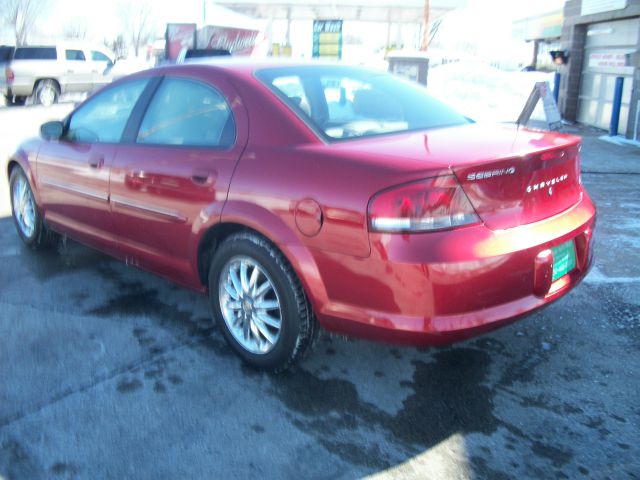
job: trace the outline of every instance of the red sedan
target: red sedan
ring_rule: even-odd
[[[459,340],[498,327],[563,296],[585,276],[590,266],[595,208],[580,182],[579,137],[531,130],[513,125],[477,125],[428,95],[424,88],[384,73],[341,65],[252,63],[229,60],[211,64],[194,64],[154,69],[124,78],[89,98],[63,121],[43,124],[41,138],[25,142],[8,162],[13,213],[19,235],[30,246],[44,245],[51,236],[62,234],[208,295],[214,316],[228,343],[248,364],[280,371],[301,358],[321,326],[327,330],[384,341],[429,345]]]

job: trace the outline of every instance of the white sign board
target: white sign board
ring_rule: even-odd
[[[602,53],[593,53],[589,54],[588,61],[588,66],[592,68],[615,68],[626,67],[627,63],[626,54],[620,53],[600,52]]]
[[[548,82],[536,82],[535,88],[537,88],[541,99],[542,99],[545,115],[547,122],[552,128],[556,125],[561,123],[562,119],[557,105],[551,89]]]
[[[627,7],[628,0],[582,0],[581,9],[581,15],[588,15],[605,12],[623,9]]]

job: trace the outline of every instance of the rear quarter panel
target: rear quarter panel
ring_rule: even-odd
[[[54,79],[59,82],[63,72],[63,68],[59,61],[53,60],[14,60],[10,66],[14,73],[14,80],[12,84],[12,94],[20,96],[27,96],[32,95],[37,79],[49,78]],[[63,92],[65,87],[61,85]]]

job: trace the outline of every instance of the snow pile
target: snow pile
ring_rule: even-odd
[[[461,62],[442,65],[430,68],[428,78],[428,89],[429,93],[450,105],[461,113],[477,121],[486,122],[512,122],[516,121],[526,102],[535,83],[539,81],[547,81],[553,89],[554,73],[534,72],[504,71],[485,64],[472,62]],[[531,119],[544,120],[544,114],[540,101]]]

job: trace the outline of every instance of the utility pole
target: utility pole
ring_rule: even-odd
[[[428,51],[430,31],[429,27],[430,13],[430,0],[424,0],[424,11],[423,22],[422,37],[422,41],[420,51]]]

